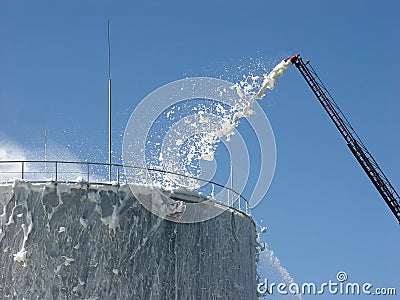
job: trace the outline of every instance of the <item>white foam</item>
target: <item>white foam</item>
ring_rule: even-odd
[[[25,248],[23,246],[17,253],[13,254],[14,258],[14,261],[18,262],[23,263],[24,266],[26,266],[27,252]]]
[[[114,204],[116,205],[113,205],[113,211],[111,215],[103,218],[101,218],[101,220],[104,224],[108,226],[110,231],[115,235],[117,230],[119,227],[119,215],[120,207],[118,204]]]
[[[4,205],[3,208],[3,212],[0,216],[0,225],[4,225],[3,224],[5,225],[7,220],[7,216],[6,205]]]
[[[61,233],[66,232],[66,228],[62,226],[60,227],[59,228],[58,233]]]
[[[258,241],[261,245],[262,243],[261,252],[259,255],[259,259],[257,267],[261,280],[267,279],[271,282],[278,283],[284,283],[288,286],[295,282],[293,278],[286,268],[283,267],[279,259],[275,254],[273,250],[270,249],[267,243]],[[301,294],[288,294],[287,297],[290,298],[297,298],[298,300],[302,300]]]
[[[33,227],[31,215],[29,211],[27,213],[27,219],[29,223],[29,225],[23,224],[21,225],[23,230],[23,234],[24,234],[22,246],[20,250],[17,253],[13,254],[14,258],[14,261],[22,263],[25,268],[27,264],[27,251],[25,247],[25,245],[31,232]]]
[[[271,72],[262,76],[264,76],[264,80],[261,88],[258,92],[255,97],[257,99],[262,99],[265,95],[266,88],[267,89],[272,90],[276,87],[276,83],[277,79],[283,76],[284,71],[286,71],[292,64],[291,60],[290,59],[288,60],[282,60],[279,64],[275,66]]]
[[[68,266],[75,261],[75,259],[70,257],[62,256],[65,260],[64,265],[64,266]]]
[[[228,109],[219,104],[216,105],[215,110],[219,116],[213,115],[207,112],[208,108],[206,107],[191,109],[195,113],[190,117],[183,118],[183,125],[177,128],[173,134],[175,138],[173,145],[168,147],[167,151],[179,152],[179,150],[182,146],[186,151],[186,155],[181,163],[174,160],[174,164],[179,166],[166,165],[168,170],[172,169],[177,172],[186,169],[187,166],[191,166],[194,161],[198,160],[213,161],[217,144],[224,138],[229,141],[239,123],[240,119],[249,117],[255,113],[253,109],[254,102],[265,97],[265,92],[267,89],[272,90],[276,87],[276,82],[292,64],[290,60],[283,60],[274,67],[270,72],[263,75],[263,81],[260,85],[260,77],[252,75],[244,76],[243,79],[231,87],[236,93],[240,100]],[[195,140],[189,145],[185,145],[185,141],[184,137]],[[174,115],[175,110],[172,110],[166,114],[168,118]],[[165,157],[163,154],[162,158],[165,164]],[[159,162],[161,166],[163,163],[160,158]],[[188,133],[181,132],[182,129]],[[189,174],[196,176],[197,174]]]
[[[3,161],[0,165],[0,181],[6,182],[11,181],[15,178],[21,178],[22,166],[21,162],[11,162],[14,161],[39,160],[44,160],[42,150],[33,147],[29,148],[21,146],[0,134],[0,162]],[[36,163],[25,163],[23,167],[25,178],[29,180],[38,180],[42,181],[47,180],[55,180],[55,164],[48,162],[38,162]],[[48,148],[46,160],[50,161],[54,160],[79,161],[79,159],[63,146],[51,144]],[[58,180],[74,180],[74,174],[84,174],[83,165],[71,164],[62,164],[61,166],[63,172],[58,172]]]
[[[254,88],[257,88],[257,84],[254,83],[260,78],[257,76],[251,76],[247,78],[239,83],[231,87],[235,89],[241,101],[228,112],[224,111],[225,113],[221,120],[223,122],[219,130],[212,131],[205,135],[200,145],[203,145],[203,149],[201,158],[207,160],[212,160],[214,157],[215,144],[219,142],[221,138],[225,137],[229,141],[239,123],[239,119],[248,117],[254,114],[252,107],[256,99],[261,99],[265,97],[265,92],[267,89],[272,90],[276,87],[276,82],[278,78],[282,76],[284,71],[288,69],[292,64],[290,60],[286,61],[284,60],[275,66],[271,72],[263,75],[264,79],[262,86],[254,96]],[[204,118],[201,114],[200,119]]]

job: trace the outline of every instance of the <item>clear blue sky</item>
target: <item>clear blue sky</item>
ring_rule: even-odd
[[[121,135],[135,105],[152,90],[166,83],[189,76],[218,76],[224,69],[252,58],[261,58],[271,67],[285,57],[298,53],[310,60],[345,113],[396,189],[400,190],[399,132],[400,128],[398,87],[400,7],[397,1],[284,1],[192,1],[135,1],[115,3],[110,1],[0,1],[0,134],[3,145],[11,141],[27,149],[41,149],[43,124],[47,123],[50,144],[69,149],[77,158],[98,161],[107,161],[107,17],[111,19],[114,137],[114,147],[118,158],[121,150]],[[281,78],[275,91],[269,93],[261,105],[268,116],[275,134],[278,160],[274,180],[266,197],[254,212],[254,218],[270,228],[264,237],[297,282],[313,281],[322,282],[333,279],[338,271],[345,270],[352,281],[369,281],[376,286],[397,288],[400,294],[400,272],[398,258],[400,251],[400,227],[358,164],[297,70],[293,67]]]

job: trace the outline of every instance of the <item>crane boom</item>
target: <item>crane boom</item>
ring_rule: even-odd
[[[350,150],[355,157],[386,203],[400,224],[400,197],[371,154],[367,149],[327,89],[309,62],[304,63],[302,59],[298,55],[290,57],[285,60],[289,60],[296,66],[319,101],[345,140]]]

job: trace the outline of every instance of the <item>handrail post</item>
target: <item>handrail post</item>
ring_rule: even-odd
[[[90,177],[89,179],[90,176],[90,163],[87,163],[87,180],[88,184],[89,182]]]
[[[58,161],[55,161],[55,180],[57,183],[58,179]]]
[[[21,179],[24,179],[24,161],[21,161]]]
[[[120,169],[121,168],[117,167],[117,180],[118,186],[120,183]]]

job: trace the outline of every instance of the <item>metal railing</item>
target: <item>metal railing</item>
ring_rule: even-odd
[[[70,183],[83,182],[90,184],[126,184],[133,183],[126,176],[126,170],[131,171],[131,170],[146,173],[148,184],[149,172],[167,175],[167,176],[184,178],[193,182],[194,190],[209,198],[213,199],[222,204],[240,211],[251,216],[251,208],[247,199],[239,193],[227,186],[208,180],[186,175],[159,169],[134,166],[128,166],[120,164],[114,164],[94,162],[60,161],[54,160],[50,161],[34,160],[9,160],[7,161],[0,161],[0,183],[7,183],[16,179],[20,179],[35,183],[56,182],[68,182]],[[179,187],[188,188],[175,182],[174,187]],[[110,169],[111,171],[111,177],[116,180],[110,182],[109,177]]]

